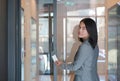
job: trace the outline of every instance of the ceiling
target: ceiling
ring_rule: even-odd
[[[105,0],[56,0],[57,2],[57,6],[61,5],[59,6],[62,7],[62,6],[66,7],[68,11],[72,11],[76,10],[85,9],[94,8],[98,6],[104,6],[105,2]],[[53,8],[53,1],[56,1],[54,0],[38,0],[39,10],[43,10],[47,7],[44,5],[49,5],[50,4]],[[47,10],[46,11],[47,13]]]
[[[98,5],[103,5],[105,2],[105,0],[57,0],[57,4],[61,4],[70,5],[74,5],[75,6],[77,4],[81,5],[82,4],[87,5],[85,4]],[[38,0],[38,4],[54,4],[52,3],[56,0]]]

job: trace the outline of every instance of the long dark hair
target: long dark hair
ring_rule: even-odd
[[[98,39],[97,28],[96,23],[93,19],[89,18],[85,18],[81,20],[80,23],[83,22],[85,24],[87,31],[89,35],[89,36],[88,40],[92,47],[92,48],[96,48],[95,47],[97,44]],[[83,40],[84,39],[80,38],[80,41],[83,42]]]

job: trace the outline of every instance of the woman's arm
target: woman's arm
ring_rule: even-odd
[[[93,55],[93,50],[91,46],[86,44],[83,44],[78,50],[77,54],[75,58],[76,58],[73,63],[69,64],[67,64],[63,63],[63,65],[61,62],[61,66],[64,70],[65,68],[71,71],[75,71],[79,69],[85,61],[85,59],[86,61],[88,57],[89,59],[89,55],[92,53]]]

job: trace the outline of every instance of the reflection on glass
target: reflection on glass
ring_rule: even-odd
[[[52,9],[53,5],[51,0],[49,4],[49,2],[40,1],[38,2],[42,2],[38,5],[42,7],[40,7],[39,20],[39,74],[42,75],[46,75],[46,74],[48,75],[53,74],[53,63],[51,57],[52,52],[53,50],[53,46],[52,46],[54,41],[53,40],[53,32],[54,34],[53,29],[53,11]]]
[[[97,24],[98,34],[100,38],[101,36],[103,40],[105,37],[105,32],[101,32],[104,31],[105,31],[105,17],[104,16],[102,17],[97,17]]]
[[[21,80],[24,81],[24,12],[22,8],[21,11]]]
[[[97,16],[104,16],[105,14],[105,7],[98,7],[96,8],[97,12]]]
[[[120,77],[120,69],[119,64],[120,66],[120,59],[119,61],[120,55],[120,48],[119,50],[120,46],[120,41],[119,39],[120,35],[120,31],[119,33],[120,29],[120,22],[119,24],[120,19],[120,15],[119,10],[120,10],[120,6],[116,4],[116,5],[109,10],[109,14],[108,27],[108,77],[109,81],[119,81],[120,80],[119,75]]]
[[[98,66],[98,71],[100,76],[100,80],[103,81],[105,81],[105,66],[106,62],[105,53],[105,35],[104,31],[105,27],[105,16],[104,18],[105,9],[103,6],[99,6],[99,5],[96,7],[96,4],[102,4],[104,3],[104,0],[95,0],[94,4],[93,5],[92,1],[80,0],[56,0],[57,2],[55,5],[57,6],[55,10],[56,14],[56,16],[55,18],[57,19],[55,23],[53,23],[53,3],[56,1],[52,0],[36,0],[38,11],[34,10],[38,14],[36,19],[38,19],[39,20],[35,22],[33,18],[31,19],[30,32],[30,37],[31,37],[30,41],[31,49],[27,49],[31,52],[30,56],[26,57],[28,58],[26,64],[28,63],[30,57],[30,60],[31,66],[26,72],[25,78],[28,78],[25,80],[28,80],[32,78],[36,75],[36,64],[36,47],[39,47],[39,57],[37,66],[38,65],[40,81],[53,81],[53,79],[44,77],[44,75],[48,74],[49,75],[53,73],[53,63],[51,57],[52,51],[54,51],[53,47],[53,43],[56,41],[57,43],[56,47],[57,51],[58,58],[62,60],[63,58],[63,29],[64,24],[65,24],[67,29],[67,57],[71,56],[69,60],[69,62],[72,62],[73,56],[75,53],[80,42],[77,39],[77,28],[80,20],[85,17],[89,17],[93,18],[97,22],[99,37],[99,46],[100,48]],[[26,4],[26,0],[23,0],[21,1],[24,1],[21,5],[25,6],[26,14],[25,16],[26,18],[25,28],[29,28],[29,24],[30,18],[28,18],[33,16],[32,11],[31,9],[35,9],[34,8],[31,4],[29,4],[30,0],[27,0],[28,1]],[[39,46],[36,45],[36,31],[35,23],[37,23],[38,21],[39,29],[39,39]],[[54,40],[53,24],[56,24],[57,33],[57,39],[58,40]],[[58,81],[63,81],[61,76],[58,75]],[[61,70],[57,69],[58,74],[61,73]],[[74,77],[70,77],[68,80],[73,81],[71,78],[73,78]],[[63,25],[64,18],[66,20],[65,23],[64,23]],[[28,33],[29,32],[25,32],[26,36]],[[30,76],[29,73],[29,72],[31,72]],[[28,39],[29,40],[25,42],[27,42],[30,40]],[[31,8],[30,11],[29,8],[30,8]],[[24,39],[23,37],[22,41]],[[24,4],[24,3],[25,2],[25,5]]]
[[[73,11],[69,11],[67,12],[67,16],[94,16],[95,14],[95,8],[91,9],[82,9]]]
[[[45,74],[47,70],[51,70],[48,68],[47,59],[47,55],[41,55],[43,54],[39,55],[39,59],[40,63],[39,66],[40,64],[39,72],[40,70],[40,74]]]
[[[31,21],[30,34],[31,32],[30,36],[31,40],[30,39],[31,43],[31,77],[32,81],[34,81],[34,78],[36,78],[36,66],[37,68],[36,59],[37,61],[36,57],[37,59],[36,54],[37,56],[36,51],[37,48],[36,43],[36,36],[37,38],[36,31],[37,33],[36,28],[36,23],[34,19],[32,18],[31,17]]]
[[[48,18],[40,18],[39,21],[39,25],[40,23],[39,28],[39,32],[40,30],[39,35],[39,47],[40,49],[39,48],[40,52],[39,50],[40,54],[42,52],[48,53],[49,51],[49,33],[48,22]]]
[[[67,18],[67,57],[71,58],[69,59],[74,59],[71,57],[74,57],[74,55],[76,51],[76,50],[78,47],[79,43],[80,44],[78,40],[77,33],[78,35],[77,31],[78,33],[77,29],[78,30],[79,23],[82,18],[74,17],[70,17],[72,18]],[[70,62],[73,60],[69,60]],[[74,45],[73,46],[73,44],[74,44]],[[77,45],[77,46],[76,47],[76,45]],[[75,48],[76,48],[76,49],[75,49]]]
[[[77,38],[77,32],[80,20],[85,17],[90,17],[96,21],[97,23],[98,33],[99,37],[98,42],[100,50],[99,51],[98,66],[98,70],[99,76],[101,81],[105,81],[106,73],[106,62],[105,45],[105,16],[104,11],[105,13],[105,7],[100,7],[102,6],[98,7],[90,8],[90,7],[88,8],[86,4],[86,6],[82,6],[82,7],[81,9],[77,4],[77,8],[76,5],[75,5],[71,7],[70,5],[64,6],[61,2],[61,6],[59,2],[58,2],[59,3],[58,6],[57,10],[58,14],[57,13],[58,18],[57,16],[58,20],[57,18],[58,24],[57,22],[58,26],[58,30],[62,30],[61,27],[62,25],[63,27],[63,23],[62,22],[65,17],[67,19],[66,23],[67,31],[66,30],[67,34],[67,60],[68,62],[72,62],[73,60],[73,58],[79,45],[79,42]],[[59,38],[57,38],[61,41],[58,42],[58,48],[59,46],[58,50],[59,58],[62,57],[63,54],[61,50],[62,48],[62,41],[61,43],[62,39],[61,40],[62,36],[62,32],[59,36],[59,33],[62,31],[58,31]],[[84,7],[85,7],[87,8],[82,8]],[[75,2],[77,2],[76,0]],[[62,6],[62,10],[61,8]],[[72,75],[71,73],[70,75]]]
[[[40,28],[39,31],[39,57],[40,65],[39,70],[39,74],[50,74],[51,73],[51,69],[52,69],[50,65],[51,65],[50,60],[49,44],[49,27],[48,18],[40,18],[39,21],[39,25],[40,23],[39,28]]]
[[[78,40],[77,34],[80,20],[85,17],[89,17],[93,19],[97,22],[98,36],[99,37],[98,40],[99,50],[100,48],[99,52],[98,65],[98,70],[99,76],[101,81],[105,81],[106,79],[106,61],[107,63],[106,59],[106,55],[105,42],[106,37],[105,34],[105,6],[90,7],[90,6],[88,8],[88,5],[85,5],[84,1],[79,1],[77,4],[75,3],[79,0],[72,2],[76,5],[72,4],[71,5],[71,1],[67,0],[68,1],[59,1],[57,4],[57,30],[58,28],[57,34],[59,41],[57,41],[58,46],[57,50],[58,48],[58,53],[57,53],[60,59],[63,59],[63,49],[62,51],[63,45],[63,33],[60,32],[64,32],[63,31],[61,26],[64,26],[63,22],[65,18],[66,20],[66,24],[65,22],[67,30],[66,32],[67,34],[67,62],[72,62],[77,49],[80,44],[80,42]],[[93,4],[89,4],[91,5],[95,6]],[[70,75],[73,75],[71,72]],[[103,1],[104,3],[104,0]],[[86,6],[83,6],[84,5]]]

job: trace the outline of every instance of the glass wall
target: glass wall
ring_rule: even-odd
[[[37,47],[38,43],[38,26],[37,11],[37,1],[35,0],[21,0],[21,40],[22,38],[21,43],[21,75],[22,73],[21,78],[21,80],[24,81],[35,81],[37,80],[38,72],[38,46]]]
[[[22,23],[22,32],[21,30],[22,38],[22,50],[21,48],[22,54],[21,53],[22,61],[22,81],[54,81],[54,78],[57,78],[57,81],[64,81],[63,79],[64,71],[63,71],[59,68],[56,69],[52,60],[51,57],[53,53],[57,55],[58,59],[66,61],[67,63],[71,63],[78,47],[81,43],[78,40],[78,32],[77,34],[79,22],[82,18],[89,17],[93,19],[97,22],[98,36],[98,43],[100,50],[99,49],[98,69],[99,76],[101,81],[106,81],[107,74],[107,70],[106,63],[107,65],[106,50],[106,44],[105,39],[106,41],[105,28],[106,30],[105,25],[106,20],[105,11],[106,9],[104,5],[106,1],[102,0],[54,0],[21,0],[22,16],[21,15]],[[74,73],[72,72],[67,71],[66,77],[68,81],[73,81],[74,75]],[[58,73],[53,78],[54,72]],[[54,47],[55,45],[56,43],[56,47]],[[65,48],[66,50],[63,49]]]
[[[31,75],[31,77],[30,75],[31,79],[32,79],[36,78],[37,66],[37,61],[36,63],[37,59],[37,56],[36,58],[37,54],[37,39],[36,41],[37,34],[36,36],[37,32],[36,30],[37,26],[36,28],[36,22],[34,18],[31,18],[30,21],[30,48],[31,52],[30,50],[31,55],[30,64],[31,65],[30,68],[31,73],[30,71]]]
[[[38,3],[39,3],[38,8],[39,14],[38,12],[39,26],[39,57],[40,65],[39,74],[42,75],[49,75],[53,74],[53,62],[51,58],[52,52],[54,51],[53,48],[53,41],[54,43],[53,38],[54,35],[53,30],[53,0],[49,0],[43,1],[45,0],[39,0]]]
[[[38,80],[45,81],[52,80],[54,79],[50,77],[52,77],[54,68],[53,65],[54,64],[52,58],[51,60],[51,56],[54,51],[54,31],[53,24],[54,26],[53,19],[53,0],[21,0],[21,40],[21,60],[21,73],[22,73],[21,77],[22,81],[40,81]]]
[[[119,70],[120,66],[120,59],[119,61],[120,53],[120,22],[119,24],[120,18],[120,5],[118,4],[115,5],[111,8],[109,10],[108,15],[109,13],[108,18],[108,77],[109,81],[119,81],[120,79],[119,75],[120,77],[120,68]]]
[[[68,63],[71,63],[78,47],[81,43],[78,41],[77,37],[78,26],[81,19],[86,17],[90,17],[96,21],[97,22],[98,36],[99,37],[98,39],[99,49],[100,47],[99,53],[98,66],[98,70],[99,76],[101,81],[105,81],[106,79],[107,70],[106,66],[107,62],[105,44],[106,44],[105,39],[106,39],[105,32],[105,21],[106,23],[105,16],[105,9],[106,9],[104,5],[105,1],[103,0],[100,1],[96,0],[95,3],[92,3],[92,1],[84,0],[85,1],[75,0],[76,1],[71,0],[67,0],[63,1],[59,0],[57,2],[57,51],[58,49],[57,57],[58,55],[59,59],[64,60],[64,40],[64,28],[66,28],[66,33],[65,31],[66,39],[66,59]],[[73,81],[74,75],[74,73],[70,72],[66,75],[68,75],[67,81]],[[59,75],[62,73],[58,68],[58,75],[59,73],[58,81],[62,81],[63,80],[59,78],[63,77]]]

